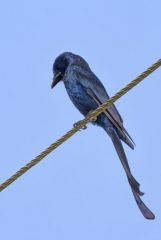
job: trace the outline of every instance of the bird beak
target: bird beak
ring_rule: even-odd
[[[52,85],[51,83],[51,88],[54,88],[56,85],[61,79],[61,72],[58,72],[58,73],[54,75]]]

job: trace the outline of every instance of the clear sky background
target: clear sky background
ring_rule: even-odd
[[[1,140],[0,181],[2,182],[72,127],[73,123],[79,121],[83,117],[72,104],[68,97],[63,84],[59,84],[54,90],[50,89],[52,74],[52,64],[57,55],[65,51],[71,51],[80,55],[86,59],[92,69],[104,84],[110,95],[112,95],[157,60],[161,57],[161,0],[147,1],[143,0],[129,1],[125,0],[119,1],[82,1],[56,1],[48,0],[22,1],[18,0],[10,1],[0,1],[0,80],[1,84],[0,105],[1,112],[0,125]],[[33,240],[37,239],[74,240],[113,240],[118,239],[161,240],[161,158],[160,154],[161,144],[161,110],[160,106],[161,98],[161,69],[158,69],[141,84],[119,100],[116,104],[124,120],[124,124],[136,143],[136,147],[134,151],[125,146],[126,151],[133,174],[141,184],[141,190],[146,193],[143,199],[156,215],[156,220],[150,221],[143,218],[136,205],[124,172],[109,138],[101,128],[89,124],[87,130],[78,133],[10,186],[0,193],[0,223],[1,239],[6,240],[14,239]]]

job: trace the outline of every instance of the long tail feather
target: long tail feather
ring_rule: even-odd
[[[139,190],[139,187],[140,185],[136,180],[131,173],[130,169],[125,153],[120,139],[118,135],[115,130],[116,129],[111,128],[107,128],[109,129],[107,130],[111,138],[118,155],[125,171],[128,178],[128,180],[132,188],[133,188],[141,197],[144,193]]]
[[[141,212],[146,219],[154,219],[155,217],[155,216],[151,211],[144,203],[141,199],[140,196],[141,196],[145,193],[142,193],[139,189],[140,184],[138,183],[131,173],[130,169],[125,153],[120,139],[118,135],[115,130],[116,129],[110,128],[104,130],[109,134],[111,138],[115,148],[126,173],[128,180],[129,183],[131,188],[136,202]]]
[[[155,219],[155,216],[152,212],[144,203],[141,199],[136,193],[132,188],[132,190],[133,194],[136,202],[141,212],[146,219],[150,219],[151,220]]]

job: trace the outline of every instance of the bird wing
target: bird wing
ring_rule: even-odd
[[[78,80],[79,78],[79,83],[84,87],[90,97],[94,99],[94,100],[97,104],[99,107],[101,105],[109,99],[109,96],[106,91],[103,85],[93,72],[85,71],[81,71],[78,69],[76,69],[75,73],[76,73]],[[112,104],[109,108],[104,111],[105,114],[108,118],[113,124],[119,132],[122,140],[133,149],[134,147],[134,142],[123,125],[123,120],[120,115],[114,104]]]

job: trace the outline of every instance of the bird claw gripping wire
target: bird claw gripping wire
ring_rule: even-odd
[[[78,131],[83,130],[87,129],[87,126],[85,125],[81,127],[82,123],[82,121],[79,121],[75,123],[74,122],[73,127],[78,129],[80,130]],[[87,120],[89,118],[90,123],[91,122],[95,122],[97,120],[97,116],[95,117],[96,116],[91,116],[91,115],[93,111],[92,110],[90,111],[89,112],[86,116]]]
[[[81,128],[83,130],[87,129],[87,126],[85,124],[83,127],[79,128],[82,122],[83,121],[79,121],[73,124],[74,129],[75,128],[78,128],[80,132]]]

